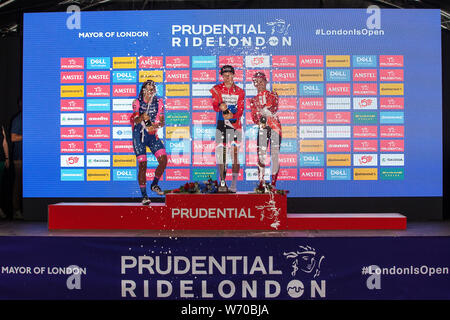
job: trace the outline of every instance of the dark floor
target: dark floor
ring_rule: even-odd
[[[450,236],[450,220],[443,221],[431,221],[417,222],[419,221],[408,222],[406,230],[316,230],[294,231],[242,231],[210,230],[206,231],[202,230],[127,230],[55,230],[49,231],[46,222],[8,221],[0,221],[0,236],[51,236],[89,237],[93,236],[100,237],[392,237],[415,236]]]

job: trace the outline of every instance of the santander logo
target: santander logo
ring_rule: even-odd
[[[373,100],[371,99],[361,99],[359,103],[359,106],[362,108],[367,107],[372,105]]]
[[[254,57],[252,60],[252,65],[256,66],[259,65],[263,64],[264,62],[264,58],[262,57]]]
[[[72,156],[68,157],[66,161],[67,165],[73,165],[78,163],[80,159],[78,156]]]
[[[369,155],[364,155],[366,156],[361,156],[359,160],[360,165],[361,164],[364,164],[371,163],[373,159],[373,157]]]

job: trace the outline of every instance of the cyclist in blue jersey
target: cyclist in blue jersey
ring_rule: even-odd
[[[156,96],[156,86],[153,80],[147,80],[142,86],[138,98],[133,101],[133,113],[130,119],[131,121],[133,133],[133,145],[136,155],[139,167],[138,180],[143,199],[141,204],[146,205],[151,203],[146,191],[146,180],[147,162],[146,149],[147,145],[158,161],[158,165],[155,171],[155,176],[150,189],[160,195],[164,194],[158,183],[167,165],[167,156],[164,144],[158,136],[157,129],[164,126],[164,108],[162,98]]]

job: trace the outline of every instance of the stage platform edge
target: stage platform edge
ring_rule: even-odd
[[[398,213],[328,213],[327,214],[317,213],[305,214],[293,213],[291,214],[287,214],[288,219],[288,230],[405,230],[407,226],[407,217]]]

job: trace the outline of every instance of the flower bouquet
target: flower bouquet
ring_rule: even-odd
[[[269,184],[258,184],[258,185],[254,190],[256,194],[260,194],[271,193],[285,195],[289,193],[289,191],[287,190],[276,189],[273,185]]]
[[[165,190],[164,192],[165,194],[174,193],[216,193],[218,190],[218,182],[211,179],[209,179],[209,180],[201,182],[188,182],[176,189],[170,190]]]

